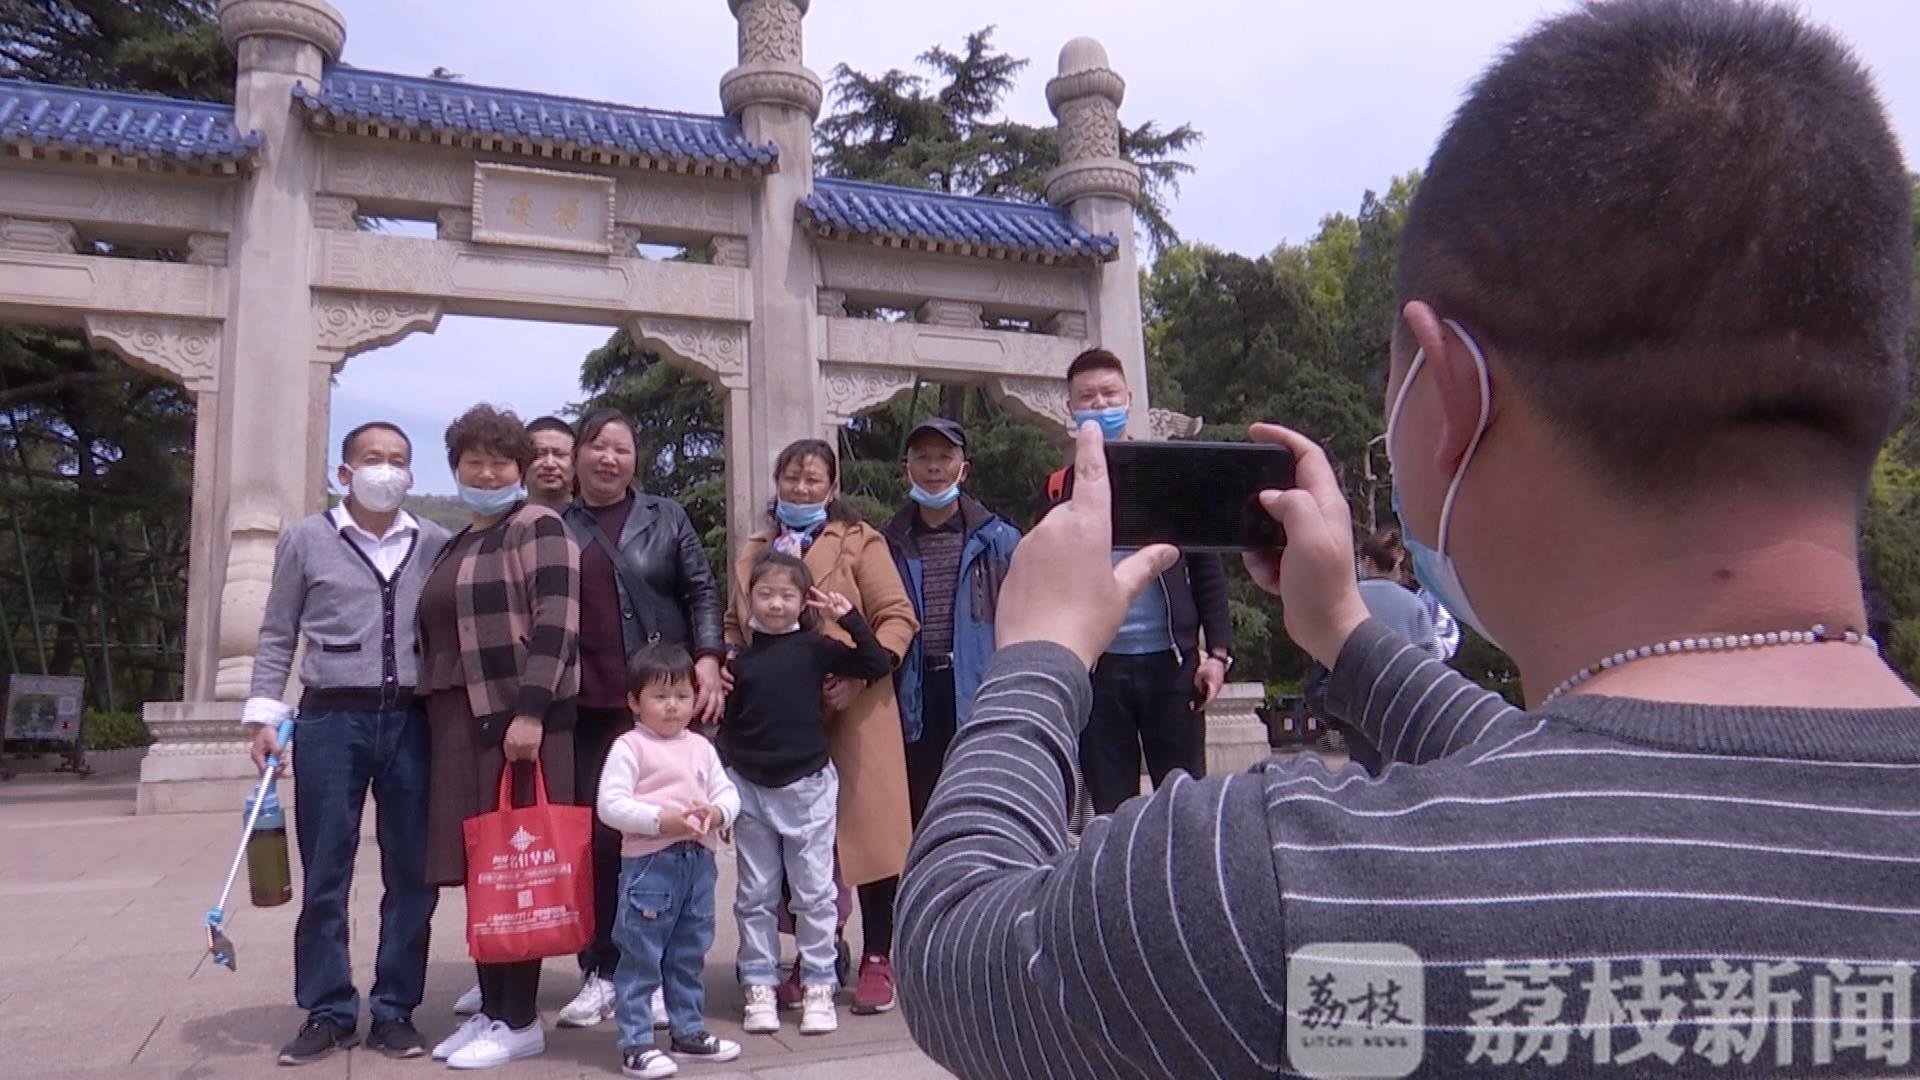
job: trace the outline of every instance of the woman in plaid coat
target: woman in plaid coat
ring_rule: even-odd
[[[432,744],[428,877],[442,886],[466,883],[462,821],[495,810],[503,770],[512,767],[516,804],[531,801],[535,776],[543,777],[549,801],[572,802],[574,774],[572,731],[578,690],[579,549],[557,513],[527,502],[523,480],[534,454],[532,441],[516,415],[479,404],[454,421],[446,433],[447,456],[473,521],[447,544],[424,586],[419,607],[421,657],[419,694],[426,697]],[[478,965],[482,1009],[435,1049],[433,1056],[461,1069],[485,1068],[543,1052],[544,1038],[536,1008],[540,961]]]

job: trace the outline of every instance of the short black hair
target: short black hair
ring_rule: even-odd
[[[1079,375],[1095,371],[1108,370],[1118,373],[1124,378],[1125,372],[1123,363],[1119,357],[1110,350],[1100,347],[1084,350],[1069,363],[1065,378],[1070,382]]]
[[[552,415],[544,415],[526,424],[526,429],[529,436],[542,431],[550,431],[562,434],[572,440],[575,436],[574,427],[560,417]]]
[[[801,558],[786,553],[770,550],[763,553],[750,568],[747,587],[749,592],[765,578],[774,574],[785,574],[801,592],[803,603],[808,593],[815,587],[815,580],[810,569]],[[800,628],[810,630],[819,626],[820,618],[818,612],[810,606],[804,606],[798,620]]]
[[[592,410],[584,416],[575,435],[575,450],[593,441],[607,425],[616,423],[627,429],[637,445],[639,435],[630,418],[619,409],[611,407],[603,407]]]
[[[361,435],[372,430],[385,430],[399,436],[406,445],[409,459],[411,459],[413,450],[410,438],[404,430],[394,423],[382,420],[373,420],[357,426],[344,435],[341,445],[341,462],[352,463],[354,445]]]
[[[515,413],[483,403],[473,406],[452,422],[446,430],[445,438],[449,467],[457,472],[459,458],[468,449],[486,449],[516,462],[523,475],[533,462],[535,451],[527,430]]]
[[[693,680],[694,662],[687,649],[678,644],[666,642],[654,642],[643,645],[629,658],[626,668],[627,689],[628,695],[637,695],[654,684],[689,682]]]
[[[838,488],[838,467],[837,456],[832,445],[822,439],[806,438],[792,442],[777,455],[773,470],[775,482],[794,463],[812,459],[821,461],[828,475],[829,483]],[[828,502],[828,520],[852,525],[863,521],[859,512],[843,495],[835,494]],[[778,527],[777,499],[767,507],[769,519]]]
[[[1395,311],[1418,299],[1459,322],[1500,357],[1520,392],[1583,458],[1617,486],[1647,498],[1671,498],[1736,483],[1803,491],[1851,489],[1857,496],[1905,401],[1912,251],[1910,180],[1869,75],[1841,41],[1785,6],[1742,0],[1621,0],[1585,6],[1539,24],[1483,74],[1440,140],[1410,206],[1398,256]],[[1400,323],[1395,342],[1402,356],[1410,346]]]

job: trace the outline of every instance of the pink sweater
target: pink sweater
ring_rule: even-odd
[[[724,816],[699,841],[711,849],[719,848],[719,830],[734,823],[739,811],[739,795],[708,739],[689,731],[664,739],[638,723],[612,746],[599,783],[596,810],[600,820],[623,835],[622,858],[641,856],[661,851],[684,838],[660,836],[661,814],[665,809],[684,810],[701,805],[717,806]]]

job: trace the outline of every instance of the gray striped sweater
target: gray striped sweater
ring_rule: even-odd
[[[1389,764],[1377,780],[1309,754],[1198,782],[1183,777],[1093,823],[1073,850],[1065,829],[1077,735],[1091,702],[1087,673],[1065,648],[1025,644],[996,655],[914,843],[899,895],[898,989],[915,1041],[960,1077],[1538,1076],[1920,1075],[1911,1005],[1920,946],[1920,710],[1861,712],[1682,706],[1583,695],[1523,714],[1369,621],[1348,642],[1333,675],[1329,703],[1381,745]]]

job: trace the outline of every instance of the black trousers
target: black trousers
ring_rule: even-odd
[[[1205,776],[1205,715],[1194,709],[1197,656],[1188,656],[1184,663],[1171,651],[1143,655],[1107,654],[1100,658],[1092,674],[1093,701],[1090,719],[1080,738],[1080,764],[1094,812],[1107,815],[1138,792],[1142,752],[1155,789],[1177,768],[1196,778]]]
[[[475,963],[482,996],[482,1011],[490,1018],[501,1021],[517,1031],[538,1020],[537,1004],[541,967],[541,960],[489,964]]]
[[[949,665],[939,670],[928,670],[923,681],[923,725],[920,739],[906,744],[910,817],[916,829],[922,819],[957,729],[957,703],[953,668]],[[899,878],[893,877],[858,887],[863,929],[862,952],[867,955],[890,955],[894,933],[894,908]]]
[[[613,928],[618,909],[621,866],[621,834],[600,821],[595,814],[592,839],[592,869],[594,882],[595,934],[593,942],[577,956],[582,973],[611,979],[619,961],[619,951],[613,940]],[[575,803],[591,807],[596,804],[598,781],[613,743],[633,727],[634,718],[628,709],[582,708],[578,709],[575,730]]]

